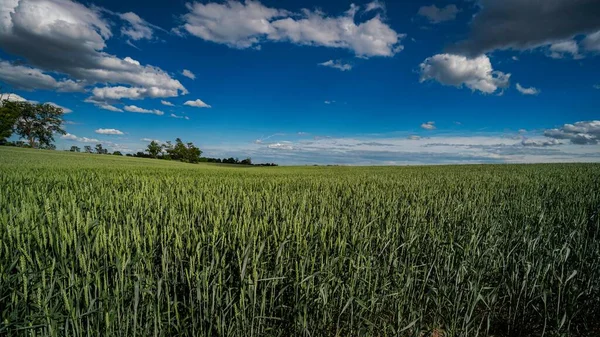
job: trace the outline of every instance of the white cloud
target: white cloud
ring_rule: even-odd
[[[49,90],[55,90],[61,92],[69,92],[84,91],[84,84],[81,82],[77,82],[66,79],[58,80],[39,69],[27,66],[11,64],[9,61],[0,61],[0,80],[19,89],[28,90],[40,89]]]
[[[131,112],[148,114],[163,115],[164,113],[163,111],[157,110],[156,109],[152,110],[145,109],[134,105],[129,105],[124,107],[124,110]]]
[[[523,146],[540,147],[554,146],[562,144],[558,141],[559,140],[553,139],[539,140],[531,139],[523,139],[521,143]]]
[[[334,101],[326,100],[323,102],[328,105],[333,104],[337,101],[332,100]]]
[[[288,142],[279,142],[277,143],[269,144],[268,147],[269,149],[284,150],[292,150],[294,149],[292,145]]]
[[[431,121],[421,124],[421,128],[428,130],[432,130],[436,129],[435,122]]]
[[[400,41],[405,35],[397,33],[386,24],[379,14],[365,22],[355,23],[355,15],[361,8],[354,5],[343,15],[336,17],[328,17],[323,12],[304,9],[301,13],[291,13],[282,9],[269,8],[257,1],[248,0],[242,3],[234,0],[223,3],[210,3],[206,4],[196,3],[187,5],[189,13],[183,16],[184,23],[183,27],[188,33],[205,40],[224,44],[236,48],[245,48],[256,47],[265,41],[287,41],[295,44],[350,49],[358,56],[364,57],[379,56],[392,56],[403,49]],[[364,13],[377,9],[376,3],[368,4]]]
[[[100,103],[102,104],[97,104],[98,107],[102,109],[117,112],[123,112],[123,110],[112,105],[108,104],[104,104]]]
[[[534,87],[526,88],[517,83],[516,86],[516,88],[521,94],[526,95],[538,95],[541,91],[538,89]]]
[[[365,12],[368,12],[376,10],[380,10],[384,12],[386,11],[386,8],[384,3],[378,0],[376,0],[367,4],[365,8]]]
[[[32,80],[27,82],[19,79],[23,76],[22,71],[6,75],[13,82],[28,86],[28,89],[49,89],[65,91],[79,91],[83,88],[97,83],[126,85],[143,88],[149,92],[168,93],[167,98],[188,92],[182,84],[160,68],[143,64],[128,57],[123,59],[103,51],[106,47],[106,40],[112,36],[110,25],[101,15],[103,10],[97,7],[88,7],[82,4],[68,0],[11,0],[3,2],[0,8],[0,43],[4,52],[23,58],[31,67],[26,72]],[[59,80],[45,72],[65,76]],[[3,64],[4,69],[11,65]],[[20,69],[13,66],[12,70]]]
[[[196,77],[194,73],[193,73],[189,70],[188,69],[184,69],[182,72],[182,75],[193,80],[195,80]]]
[[[421,77],[419,82],[424,82],[430,80],[435,80],[444,85],[459,87],[465,86],[474,91],[477,90],[487,94],[493,93],[500,89],[508,87],[509,83],[510,75],[499,71],[494,71],[489,58],[484,55],[474,58],[469,58],[460,55],[446,54],[440,54],[427,58],[420,66]]]
[[[569,55],[576,59],[582,58],[579,54],[579,47],[576,41],[572,40],[565,40],[567,41],[556,42],[550,45],[549,50],[549,56],[558,59],[563,58]]]
[[[141,141],[147,142],[149,143],[153,141],[158,143],[161,144],[166,142],[160,140],[149,138],[142,138]]]
[[[211,108],[211,106],[205,103],[202,100],[198,99],[194,100],[196,101],[186,101],[184,104],[184,105],[193,107],[202,108]]]
[[[435,5],[428,6],[424,6],[419,9],[418,14],[422,16],[427,18],[431,23],[437,23],[454,20],[456,16],[461,10],[458,9],[456,5],[452,4],[443,8],[439,8]]]
[[[161,99],[161,104],[163,105],[172,107],[175,106],[174,104],[168,101],[162,100]]]
[[[28,100],[17,94],[13,93],[0,93],[0,100],[7,100],[13,102],[27,102]]]
[[[94,100],[102,101],[107,100],[119,100],[125,98],[135,100],[149,98],[172,97],[178,96],[178,91],[169,89],[154,87],[135,87],[116,86],[112,87],[97,87],[92,90]]]
[[[569,140],[572,144],[583,145],[594,145],[600,143],[600,120],[595,120],[591,121],[582,121],[571,124],[564,124],[561,128],[549,129],[544,132],[544,135],[549,138]]]
[[[265,35],[272,33],[274,30],[270,22],[275,18],[286,16],[287,12],[280,10],[266,7],[259,2],[250,0],[243,3],[232,1],[228,1],[224,3],[209,3],[205,4],[199,3],[188,3],[187,6],[189,13],[183,16],[185,23],[183,27],[188,33],[205,40],[223,44],[236,48],[248,48],[258,44]]]
[[[54,107],[62,109],[65,114],[71,113],[74,111],[70,109],[59,105],[53,102],[48,102],[45,104],[48,104],[54,106]]]
[[[171,115],[170,113],[170,117],[178,119],[182,119],[189,120],[189,117],[187,116],[183,116],[177,115],[172,113]]]
[[[596,52],[600,52],[600,31],[597,31],[597,32],[587,35],[582,42],[583,47],[587,50],[589,51]]]
[[[100,128],[95,130],[95,133],[99,134],[108,135],[122,135],[125,134],[121,131],[117,129],[104,129]]]
[[[407,138],[410,140],[419,140],[423,137],[421,137],[417,135],[412,135]]]
[[[342,62],[341,60],[331,60],[321,63],[318,64],[318,65],[337,69],[341,71],[348,71],[352,69],[353,67],[351,64]]]
[[[149,23],[140,17],[136,13],[130,12],[118,14],[121,19],[128,23],[121,28],[121,34],[130,38],[130,39],[135,41],[145,39],[153,39],[154,35],[154,29],[158,27]]]
[[[75,135],[68,133],[67,133],[59,138],[67,140],[80,142],[85,143],[99,143],[101,142],[97,139],[84,137],[79,137]]]
[[[596,146],[582,146],[571,144],[560,144],[553,146],[524,146],[521,137],[515,139],[509,134],[490,133],[486,135],[471,136],[457,135],[442,135],[423,138],[394,135],[385,135],[341,138],[323,137],[312,139],[302,138],[295,141],[286,141],[252,143],[248,142],[208,146],[203,148],[209,156],[222,157],[251,156],[256,162],[275,162],[281,164],[308,164],[379,165],[435,164],[500,163],[565,162],[600,162],[600,154]],[[532,141],[539,142],[550,141],[543,137],[533,137]]]
[[[597,84],[592,87],[595,89],[596,89],[600,90],[600,84]]]

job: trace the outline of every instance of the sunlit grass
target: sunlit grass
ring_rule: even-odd
[[[120,157],[0,148],[0,335],[49,336],[423,336],[442,333],[446,336],[593,336],[597,331],[600,314],[600,165],[577,164],[565,165],[348,168],[343,167],[269,168],[235,168]]]

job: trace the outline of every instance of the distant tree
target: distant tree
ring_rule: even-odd
[[[80,152],[80,148],[77,146],[71,146],[70,151],[71,152]]]
[[[21,109],[21,105],[20,102],[12,102],[8,100],[2,100],[2,97],[0,97],[0,144],[4,144],[14,131],[16,123],[19,117]]]
[[[240,164],[245,165],[252,165],[252,161],[250,157],[249,157],[245,159],[240,162]]]
[[[49,104],[34,104],[27,102],[20,102],[21,111],[15,127],[15,131],[20,137],[28,140],[30,147],[36,147],[36,145],[47,146],[51,144],[54,140],[54,134],[67,134],[62,127],[63,120],[62,117],[63,113],[63,109]]]
[[[180,160],[184,161],[186,157],[187,148],[180,138],[176,138],[176,143],[173,148],[172,152],[171,157],[176,160]]]
[[[40,149],[49,150],[56,150],[56,146],[53,144],[50,144],[46,145],[42,145],[41,144]]]
[[[114,155],[119,156],[123,156],[123,154],[119,151],[115,151],[111,154]]]
[[[162,148],[156,141],[152,141],[148,146],[146,150],[150,156],[150,157],[155,158],[162,152]]]
[[[91,146],[87,145],[83,147],[85,148],[84,149],[85,153],[93,153]]]
[[[95,146],[95,150],[97,154],[104,154],[106,153],[104,148],[103,148],[102,144],[98,144]]]
[[[194,146],[194,144],[190,142],[188,144],[187,142],[187,147],[185,153],[185,161],[186,161],[190,163],[199,163],[202,152],[198,147]]]

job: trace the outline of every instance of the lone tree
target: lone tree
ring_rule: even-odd
[[[92,153],[92,149],[91,146],[87,145],[83,147],[85,148],[84,149],[85,153]]]
[[[80,148],[77,146],[71,146],[70,151],[71,152],[80,152]]]
[[[15,125],[19,117],[21,109],[21,102],[17,102],[9,101],[8,99],[2,100],[2,97],[0,97],[0,144],[5,143],[7,139],[11,136],[14,131]]]
[[[49,104],[34,104],[27,102],[19,102],[20,112],[15,128],[16,133],[22,138],[27,139],[31,148],[38,146],[47,147],[54,141],[54,134],[67,134],[62,127],[63,120],[62,117],[63,113],[63,109]]]
[[[154,141],[152,141],[148,146],[146,150],[148,153],[152,158],[156,158],[162,151],[162,147],[161,146],[158,142]]]

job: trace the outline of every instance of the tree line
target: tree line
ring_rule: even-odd
[[[250,157],[240,160],[237,158],[223,158],[225,159],[202,157],[201,154],[204,153],[191,142],[185,143],[179,138],[177,138],[174,143],[168,140],[165,144],[160,144],[156,141],[151,141],[144,152],[138,152],[129,156],[168,160],[179,160],[184,162],[193,163],[207,162],[208,163],[218,163],[242,165],[255,166],[278,166],[274,163],[269,163],[253,164]]]
[[[0,145],[7,145],[55,150],[54,135],[65,135],[63,116],[64,112],[62,108],[49,104],[40,104],[23,101],[11,101],[9,97],[5,99],[0,93]],[[262,166],[278,166],[274,163],[258,164],[253,164],[251,158],[240,160],[236,158],[210,158],[202,157],[202,151],[191,142],[185,143],[178,137],[173,144],[170,140],[163,144],[153,141],[149,144],[144,152],[138,152],[134,154],[126,154],[127,156],[170,160],[176,160],[189,163],[198,163],[202,162]],[[108,150],[101,144],[96,144],[94,148],[88,145],[84,146],[83,150],[78,146],[71,146],[69,151],[102,154],[109,154]],[[8,143],[8,139],[14,134],[18,135],[21,140]],[[112,155],[124,155],[119,151],[113,151]]]

